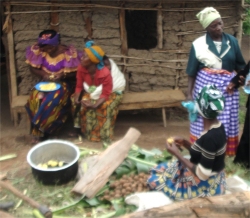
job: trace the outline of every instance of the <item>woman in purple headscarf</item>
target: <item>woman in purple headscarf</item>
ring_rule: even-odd
[[[30,118],[31,124],[31,133],[33,137],[32,143],[36,143],[47,138],[48,136],[65,122],[70,108],[70,96],[72,93],[69,81],[69,77],[75,77],[75,74],[77,67],[80,63],[81,53],[77,51],[74,47],[62,45],[59,42],[59,34],[53,30],[45,30],[39,34],[38,42],[35,44],[27,48],[26,53],[26,63],[30,65],[30,71],[41,78],[41,81],[48,82],[55,82],[58,89],[51,91],[43,91],[35,89],[31,93],[30,98],[25,106]]]

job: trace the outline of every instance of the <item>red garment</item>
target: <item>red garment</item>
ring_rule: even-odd
[[[90,86],[95,85],[93,86],[98,86],[102,84],[102,93],[100,96],[100,98],[105,98],[107,101],[109,98],[109,96],[112,92],[113,84],[111,75],[110,70],[106,67],[104,67],[100,70],[97,69],[96,72],[93,82],[92,79],[86,68],[82,67],[84,66],[79,65],[77,70],[77,74],[76,77],[77,81],[75,91],[77,93],[81,92],[81,91],[83,88],[83,82],[85,82]]]

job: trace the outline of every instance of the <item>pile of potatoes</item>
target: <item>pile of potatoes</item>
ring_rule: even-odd
[[[149,176],[150,175],[143,173],[141,173],[137,175],[123,175],[121,179],[111,182],[110,186],[110,190],[106,190],[104,193],[104,195],[100,197],[100,200],[106,200],[110,201],[110,200],[122,197],[124,197],[133,193],[149,191],[147,184],[147,180]]]

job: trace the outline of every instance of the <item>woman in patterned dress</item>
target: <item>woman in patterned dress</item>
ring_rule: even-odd
[[[72,46],[66,46],[59,43],[59,34],[53,30],[45,30],[39,34],[38,42],[26,49],[26,63],[30,65],[30,71],[41,78],[41,81],[54,82],[61,85],[59,89],[54,91],[48,91],[44,92],[34,89],[31,93],[27,103],[25,107],[28,113],[31,123],[31,133],[33,137],[32,143],[36,143],[42,140],[47,139],[49,135],[59,128],[65,122],[70,110],[70,96],[72,93],[72,89],[70,85],[69,80],[72,76],[74,79],[78,64],[79,66],[82,53],[78,51]]]
[[[124,76],[118,69],[118,68],[110,58],[109,62],[105,57],[105,62],[109,63],[104,64],[104,52],[99,46],[95,45],[93,41],[88,41],[84,50],[82,59],[77,71],[77,83],[74,95],[72,97],[72,111],[74,118],[74,128],[81,128],[81,131],[88,140],[97,142],[98,141],[110,142],[113,136],[115,122],[118,112],[118,106],[122,99],[125,82]],[[81,104],[81,108],[79,112],[76,112],[77,105]],[[84,93],[81,96],[79,100],[80,93]],[[108,67],[104,66],[108,64]],[[116,66],[117,72],[115,69]]]
[[[148,180],[148,184],[151,189],[164,192],[169,197],[174,200],[180,200],[224,194],[225,192],[225,176],[224,171],[225,163],[224,161],[226,149],[226,135],[224,126],[217,118],[218,114],[224,109],[224,98],[221,92],[213,85],[207,85],[199,92],[196,101],[199,114],[203,117],[204,129],[202,134],[193,144],[186,140],[180,137],[174,137],[174,141],[170,145],[167,141],[167,151],[174,155],[178,160],[171,161],[160,164],[155,168],[151,170],[151,175]],[[183,157],[178,147],[183,147],[188,150],[191,156],[189,160]]]
[[[220,90],[221,90],[225,98],[225,107],[224,112],[217,117],[224,125],[227,136],[227,155],[235,155],[238,146],[239,124],[238,116],[239,100],[239,91],[234,89],[232,95],[226,91],[228,85],[233,77],[236,75],[234,71],[238,71],[244,68],[245,62],[243,58],[236,38],[229,34],[223,33],[223,22],[218,11],[209,6],[196,15],[204,29],[208,32],[206,34],[196,39],[192,44],[191,50],[189,55],[189,59],[186,71],[188,75],[188,93],[187,100],[191,100],[195,99],[200,89],[207,84],[214,84]],[[202,119],[199,115],[198,119],[190,124],[190,139],[192,143],[199,137],[203,129]]]

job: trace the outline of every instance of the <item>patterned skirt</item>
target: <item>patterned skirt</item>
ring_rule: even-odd
[[[44,133],[49,134],[53,133],[56,130],[66,121],[68,114],[70,110],[70,96],[71,92],[68,84],[62,81],[60,89],[55,91],[47,92],[41,92],[37,90],[33,90],[27,103],[25,107],[28,113],[31,123],[31,133],[33,136],[42,137],[44,136]]]
[[[195,84],[194,88],[193,99],[195,99],[199,91],[206,85],[210,84],[214,84],[222,92],[225,99],[225,107],[223,112],[217,117],[224,125],[227,137],[227,146],[226,155],[235,155],[237,150],[238,143],[239,127],[239,121],[238,117],[239,107],[239,94],[238,90],[235,90],[232,95],[228,94],[226,91],[227,86],[235,75],[235,73],[231,73],[227,71],[223,70],[218,70],[210,69],[206,68],[199,71],[197,75]],[[196,121],[190,124],[190,140],[192,143],[197,140],[200,136],[203,129],[203,121],[202,117],[198,115],[198,117]]]
[[[181,200],[190,199],[198,197],[207,197],[217,195],[225,194],[226,184],[225,178],[225,174],[223,171],[216,175],[209,177],[209,179],[205,181],[201,180],[186,168],[178,161],[170,161],[165,163],[160,164],[155,168],[151,170],[151,174],[147,182],[150,189],[152,190],[161,191],[165,193],[168,197],[174,200]]]
[[[110,142],[113,136],[115,123],[118,112],[118,107],[122,99],[123,95],[121,94],[112,93],[107,101],[102,104],[96,109],[88,109],[85,107],[81,107],[80,112],[77,113],[74,118],[74,128],[79,128],[80,127],[83,134],[88,140],[97,142],[100,141],[106,142]],[[75,114],[76,105],[72,104],[72,113]],[[84,93],[83,98],[89,99],[89,93]]]

